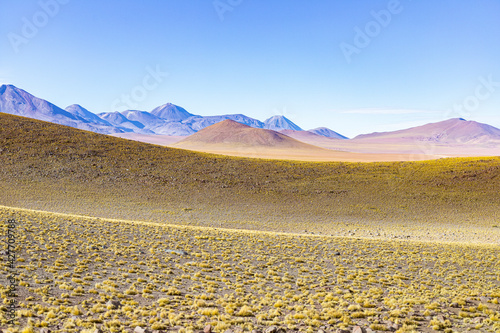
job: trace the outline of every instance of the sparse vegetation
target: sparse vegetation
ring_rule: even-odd
[[[452,244],[400,241],[360,240],[340,237],[291,235],[267,232],[224,230],[210,228],[166,225],[158,223],[111,220],[7,208],[0,208],[1,228],[6,229],[6,220],[11,217],[21,222],[24,232],[17,245],[18,257],[26,259],[18,265],[20,298],[19,327],[48,328],[55,332],[77,332],[99,325],[106,331],[117,332],[140,325],[160,330],[201,330],[210,323],[216,333],[239,327],[245,330],[273,325],[302,332],[316,331],[321,327],[328,331],[360,325],[378,331],[397,329],[402,332],[433,330],[465,331],[481,325],[481,331],[500,330],[500,274],[500,246]],[[182,255],[165,251],[172,248],[181,249],[188,254]],[[95,273],[90,284],[80,276]],[[5,298],[6,281],[1,279],[2,297]]]

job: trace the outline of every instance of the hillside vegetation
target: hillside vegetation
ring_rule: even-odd
[[[500,157],[445,159],[421,162],[366,163],[319,163],[226,157],[163,147],[106,136],[49,123],[0,113],[0,205],[114,218],[225,227],[307,233],[315,233],[361,237],[434,239],[496,243],[500,238],[499,217]]]

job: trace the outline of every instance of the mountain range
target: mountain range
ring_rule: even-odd
[[[225,138],[230,141],[236,138],[243,144],[250,144],[242,137],[243,133],[250,133],[258,142],[270,138],[280,141],[282,135],[316,146],[329,149],[351,151],[371,152],[375,146],[380,152],[380,146],[384,146],[384,151],[397,144],[398,151],[402,145],[423,147],[422,144],[464,146],[480,146],[485,149],[489,147],[500,148],[500,129],[489,125],[459,118],[450,119],[417,127],[390,132],[363,134],[350,139],[330,129],[322,127],[305,131],[284,116],[276,115],[263,122],[242,114],[230,114],[214,116],[204,116],[192,114],[180,106],[169,103],[156,107],[150,112],[135,110],[108,112],[96,114],[77,104],[71,105],[63,109],[47,101],[34,96],[23,90],[12,85],[0,85],[0,112],[41,120],[104,134],[110,134],[124,137],[128,135],[147,137],[158,137],[158,141],[162,141],[161,137],[178,137],[177,141],[226,120],[232,120],[214,128],[235,132]],[[200,144],[202,138],[207,138],[206,133],[183,141],[183,145],[191,144],[196,141]],[[265,131],[261,132],[239,127],[234,122]],[[207,143],[214,144],[210,136]],[[150,141],[150,139],[144,139],[140,141]],[[175,142],[169,139],[170,143]]]
[[[1,85],[0,90],[0,112],[37,119],[104,134],[125,133],[154,134],[176,136],[187,136],[193,134],[202,129],[228,119],[256,128],[277,130],[291,130],[302,131],[302,129],[284,116],[279,115],[271,117],[263,122],[241,114],[232,114],[213,116],[204,116],[192,114],[180,106],[169,103],[159,106],[150,111],[128,110],[121,112],[116,111],[94,114],[76,103],[63,109],[43,99],[36,97],[25,91],[12,85]],[[329,137],[333,137],[338,134],[330,129],[319,128],[310,131],[315,131],[319,134]]]

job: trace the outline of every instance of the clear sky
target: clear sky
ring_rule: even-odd
[[[298,1],[242,0],[178,0],[108,1],[86,0],[0,0],[0,83],[9,83],[62,107],[77,103],[96,113],[129,109],[150,110],[169,101],[195,114],[208,115],[240,113],[262,120],[276,114],[284,115],[305,129],[325,126],[350,137],[363,133],[399,129],[454,117],[460,117],[500,126],[500,1],[496,0],[419,0]]]

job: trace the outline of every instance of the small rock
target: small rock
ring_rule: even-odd
[[[482,296],[480,297],[479,298],[479,299],[483,304],[488,302],[490,300],[486,297]]]
[[[204,333],[211,333],[212,331],[212,326],[209,324],[205,326],[203,330]]]
[[[485,318],[479,317],[477,317],[472,320],[474,323],[482,323],[484,319]]]
[[[260,330],[255,330],[255,329],[250,332],[252,333],[262,333],[262,331]]]
[[[341,329],[340,328],[336,330],[335,333],[351,333],[349,330]]]
[[[283,328],[278,328],[276,332],[277,333],[286,333],[286,330]]]
[[[455,302],[454,302],[450,304],[450,307],[455,308],[459,308],[459,304]]]
[[[323,329],[319,329],[317,333],[326,333]]]
[[[182,250],[169,249],[165,250],[165,252],[170,253],[172,253],[180,255],[189,255],[189,253],[188,252],[183,250]]]
[[[148,329],[146,329],[139,326],[136,326],[134,330],[134,333],[153,333]]]
[[[228,330],[224,331],[224,333],[232,333],[234,332],[230,329],[226,329]]]
[[[359,326],[355,326],[352,331],[352,333],[366,333],[366,330],[363,328]]]
[[[49,333],[52,331],[48,329],[49,328],[44,327],[40,329],[40,333]]]
[[[334,255],[336,256],[340,256],[340,252],[335,252]]]
[[[264,333],[277,333],[278,328],[275,326],[271,326],[267,328],[264,331]]]
[[[111,307],[112,309],[116,309],[121,307],[122,305],[120,301],[116,300],[110,300],[106,303],[106,307]]]
[[[442,322],[446,321],[445,320],[445,317],[442,315],[438,315],[437,314],[436,319]]]

